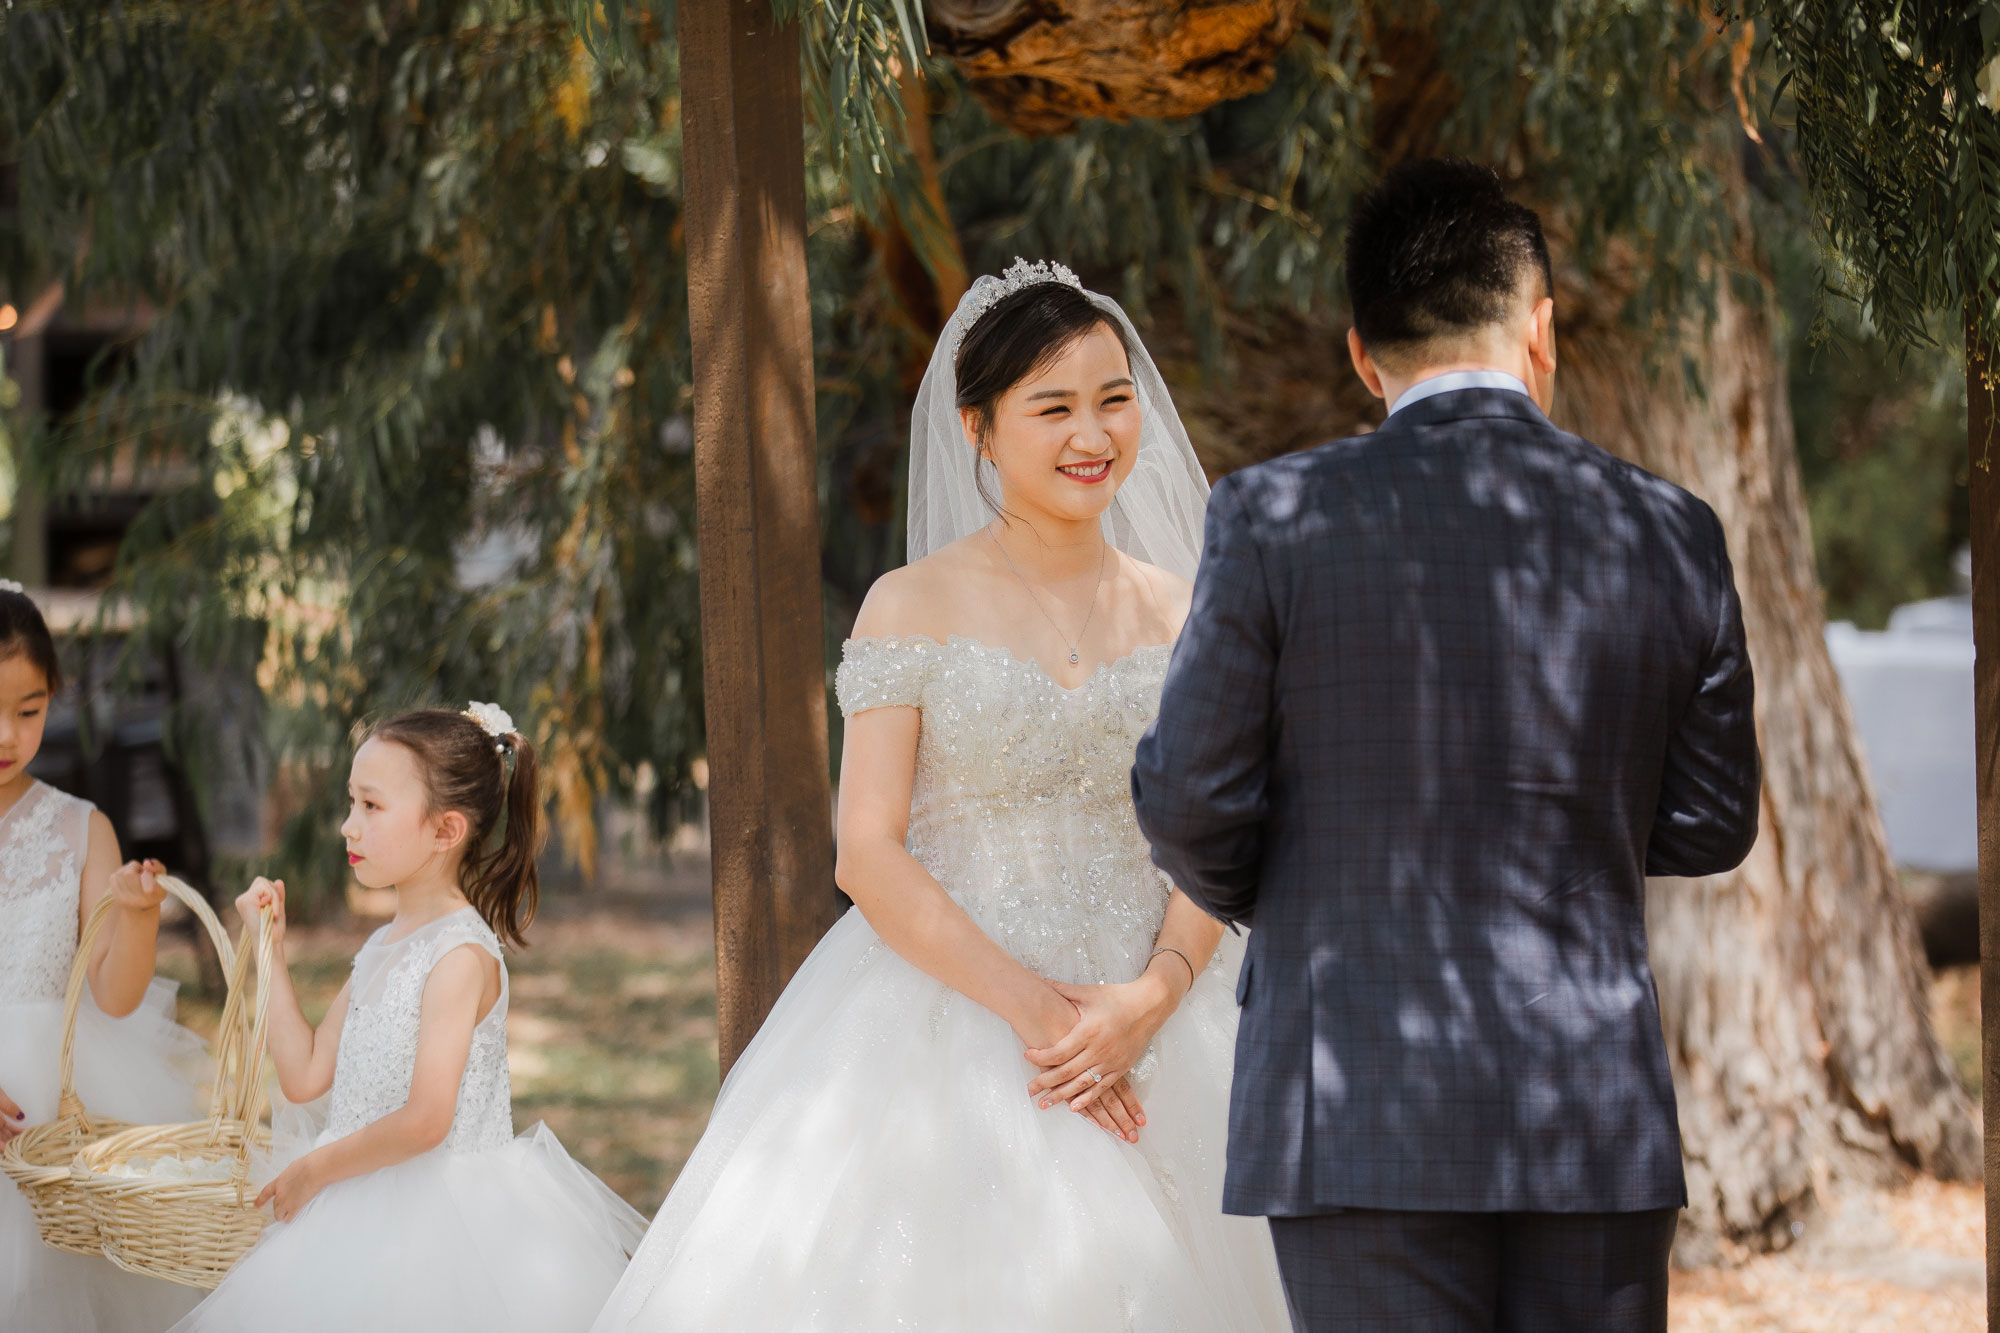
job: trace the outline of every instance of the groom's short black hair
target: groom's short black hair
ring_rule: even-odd
[[[1517,292],[1530,276],[1538,277],[1545,295],[1553,291],[1549,253],[1538,214],[1508,198],[1499,177],[1487,167],[1456,159],[1426,159],[1398,166],[1358,201],[1347,229],[1345,271],[1355,327],[1367,348],[1379,355],[1470,332],[1505,319]]]

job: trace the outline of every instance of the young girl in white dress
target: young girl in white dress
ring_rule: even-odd
[[[174,1023],[174,986],[153,978],[160,906],[166,894],[156,883],[157,863],[123,865],[111,822],[91,805],[30,777],[26,770],[42,743],[48,709],[62,682],[52,639],[37,606],[15,583],[0,583],[0,914],[0,1146],[57,1113],[64,994],[84,921],[106,896],[116,904],[97,944],[76,1026],[74,1085],[87,1111],[140,1124],[191,1120],[200,1112],[191,1072],[201,1048],[199,1037]],[[103,1261],[43,1246],[30,1206],[9,1181],[0,1180],[0,1326],[40,1333],[154,1333],[190,1308],[200,1293],[169,1283],[132,1276]]]
[[[553,1333],[585,1329],[617,1281],[644,1229],[643,1218],[567,1155],[545,1125],[513,1136],[505,1027],[509,993],[501,941],[518,946],[535,906],[541,808],[533,749],[499,708],[476,704],[463,713],[422,709],[374,726],[351,763],[349,816],[341,827],[354,875],[364,886],[396,888],[398,913],[368,940],[317,1030],[308,1022],[282,967],[273,978],[268,1049],[286,1099],[299,1104],[327,1095],[326,1126],[261,1192],[278,1218],[255,1247],[174,1333],[420,1333],[456,1329]],[[284,884],[259,878],[237,903],[246,916],[270,906],[282,944]]]

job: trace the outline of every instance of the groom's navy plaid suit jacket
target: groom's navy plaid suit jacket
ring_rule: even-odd
[[[1380,431],[1244,469],[1214,489],[1192,613],[1173,657],[1157,722],[1140,744],[1132,779],[1137,811],[1160,868],[1215,917],[1253,926],[1244,968],[1224,1207],[1235,1214],[1306,1215],[1347,1207],[1454,1211],[1623,1212],[1685,1205],[1675,1102],[1646,945],[1643,877],[1716,874],[1740,863],[1756,836],[1759,789],[1750,664],[1724,536],[1712,510],[1692,495],[1554,427],[1523,394],[1467,388],[1434,396],[1391,416]]]

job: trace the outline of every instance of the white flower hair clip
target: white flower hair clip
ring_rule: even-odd
[[[9,579],[0,579],[0,592],[12,593],[25,595],[25,587],[19,582]]]
[[[462,711],[462,715],[472,720],[497,742],[501,742],[506,735],[515,731],[515,725],[509,714],[497,704],[473,701]]]
[[[960,311],[960,320],[952,343],[951,356],[954,364],[965,335],[998,302],[1028,287],[1048,283],[1062,283],[1083,292],[1083,286],[1073,271],[1064,265],[1050,261],[1030,262],[1018,256],[1000,277],[982,276],[973,283]]]

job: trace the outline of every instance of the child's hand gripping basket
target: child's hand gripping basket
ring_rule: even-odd
[[[74,1187],[87,1201],[100,1232],[102,1253],[125,1270],[200,1288],[212,1288],[255,1243],[268,1220],[253,1204],[258,1191],[250,1182],[252,1153],[269,1147],[269,1132],[259,1123],[265,1098],[262,1071],[267,1031],[273,940],[268,910],[247,923],[230,971],[228,996],[216,1041],[217,1071],[209,1118],[181,1125],[133,1127],[102,1138],[77,1153],[70,1169]]]
[[[100,1230],[86,1198],[75,1188],[71,1175],[71,1161],[80,1149],[130,1126],[89,1113],[74,1089],[74,1052],[77,1022],[92,957],[114,903],[108,895],[94,910],[81,934],[67,985],[60,1062],[60,1097],[55,1117],[20,1134],[0,1154],[0,1169],[29,1201],[44,1241],[55,1248],[94,1257],[101,1252]],[[234,951],[219,921],[202,896],[179,879],[163,876],[159,881],[168,892],[189,908],[209,933],[226,972],[234,968]]]

